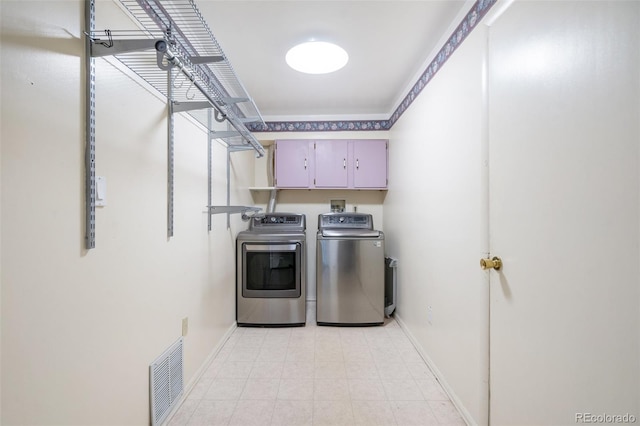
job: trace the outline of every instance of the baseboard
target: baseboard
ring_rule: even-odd
[[[451,401],[456,408],[467,425],[472,426],[477,426],[477,425],[470,414],[466,409],[435,364],[427,354],[423,347],[411,332],[400,316],[396,311],[393,316],[405,333],[436,378]]]
[[[197,383],[220,351],[231,336],[237,327],[236,323],[234,322],[225,333],[219,343],[213,349],[200,367],[193,376],[193,377],[186,386],[182,396],[179,402],[168,416],[164,424],[166,425],[170,424],[171,420],[182,406]]]

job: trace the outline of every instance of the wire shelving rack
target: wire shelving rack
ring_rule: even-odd
[[[207,129],[209,138],[209,199],[207,208],[209,215],[209,230],[211,230],[211,214],[222,213],[242,213],[259,210],[255,207],[229,206],[229,178],[227,178],[227,206],[211,206],[211,140],[221,140],[226,144],[228,152],[254,150],[259,158],[265,154],[264,148],[248,129],[247,124],[264,125],[264,121],[254,101],[248,94],[202,15],[193,0],[119,0],[122,6],[135,24],[136,29],[107,30],[95,31],[95,0],[85,0],[85,20],[87,40],[86,57],[87,83],[86,192],[86,248],[95,248],[95,70],[94,57],[112,56],[168,99],[168,126],[168,236],[173,236],[173,113],[186,112]],[[227,130],[214,131],[212,117],[219,123],[227,122]]]

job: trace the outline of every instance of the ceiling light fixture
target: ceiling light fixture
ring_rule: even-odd
[[[349,58],[347,52],[342,48],[332,43],[317,41],[312,41],[299,44],[290,49],[287,53],[285,59],[288,65],[292,68],[300,72],[312,74],[322,74],[334,72],[344,67],[347,63]]]

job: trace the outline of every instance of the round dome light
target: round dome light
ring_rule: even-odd
[[[334,72],[344,67],[348,61],[348,53],[342,48],[332,43],[316,41],[312,41],[299,44],[290,49],[287,53],[285,59],[288,65],[292,68],[300,72],[312,74],[322,74]]]

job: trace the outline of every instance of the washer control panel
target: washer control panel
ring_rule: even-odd
[[[373,230],[373,219],[371,214],[361,213],[326,213],[319,215],[318,221],[318,229],[339,228],[345,228],[366,229]]]

